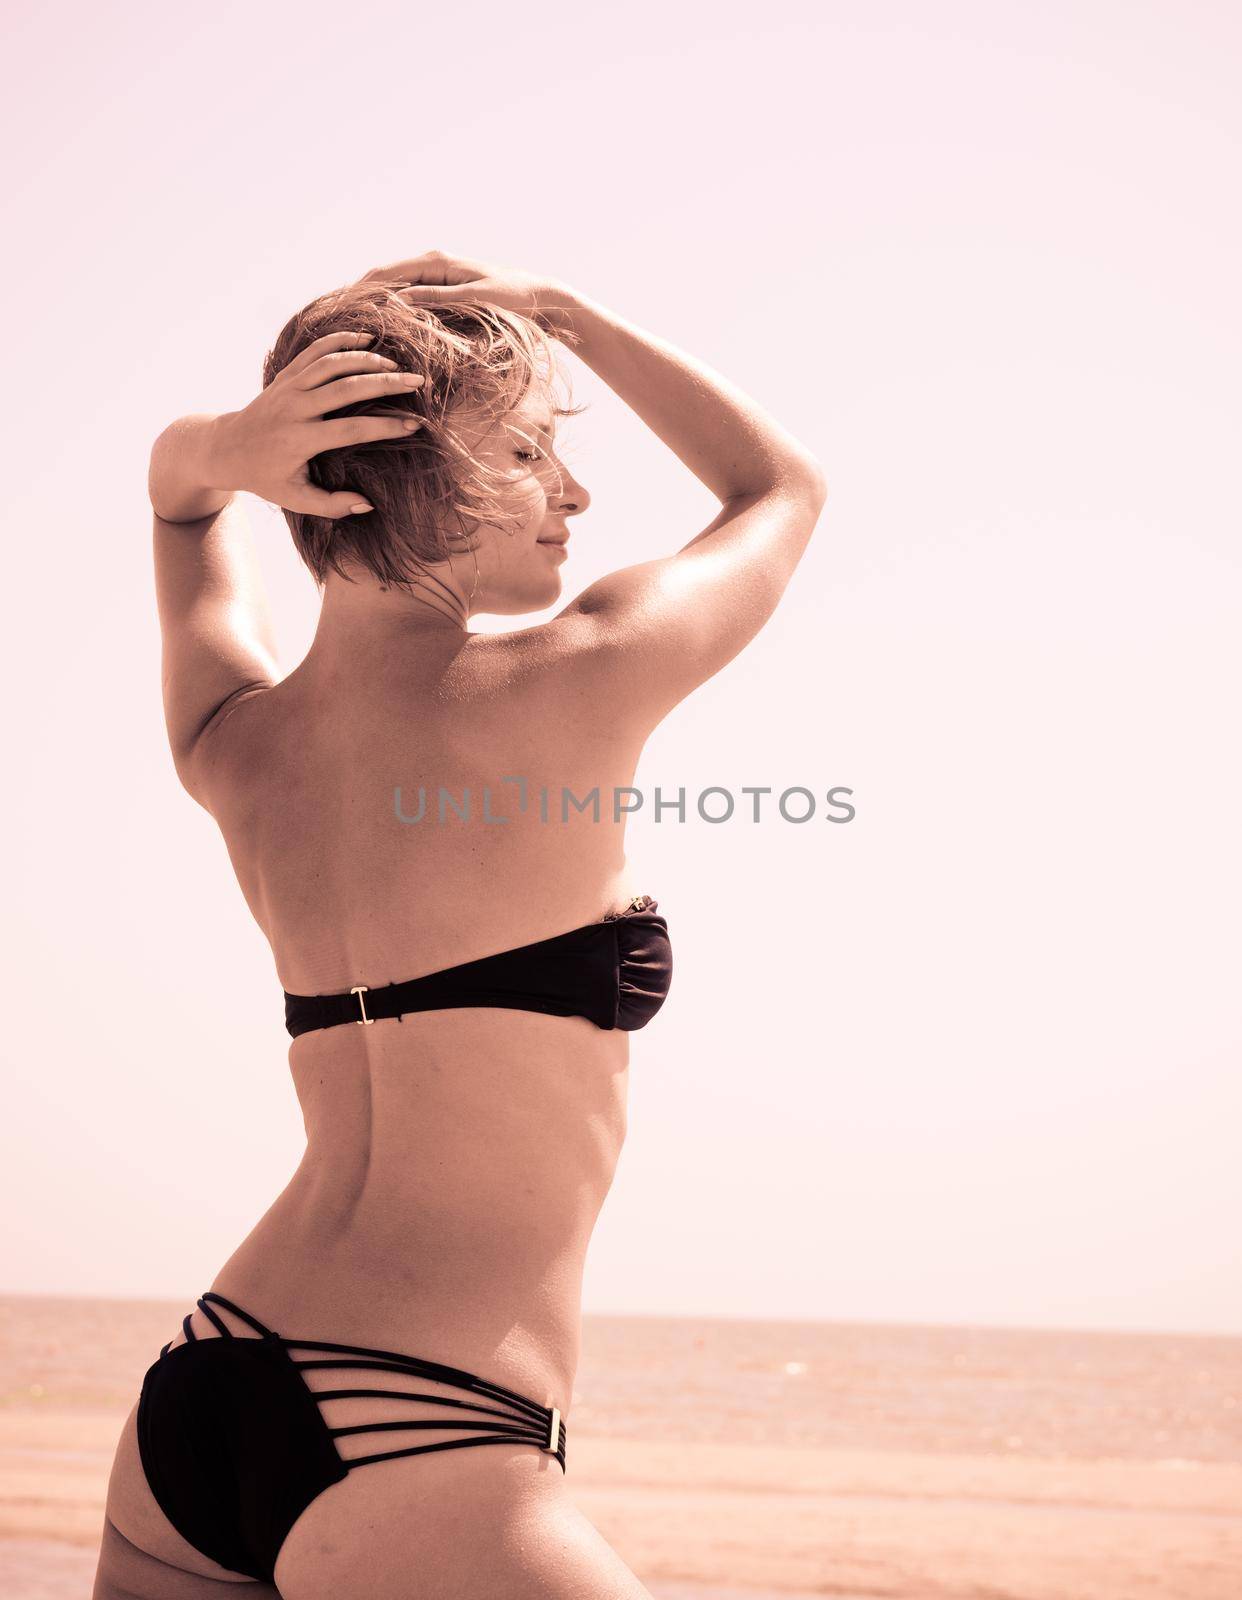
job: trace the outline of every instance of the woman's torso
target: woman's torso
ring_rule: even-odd
[[[279,686],[242,701],[214,732],[212,803],[242,889],[274,952],[273,1012],[282,1010],[281,988],[307,995],[400,981],[596,922],[654,888],[629,874],[612,792],[631,783],[643,740],[620,708],[590,704],[574,687],[572,662],[554,659],[546,628],[505,635],[358,642],[346,660],[312,656]],[[568,1408],[578,1356],[581,1275],[592,1228],[610,1186],[625,1132],[629,1034],[584,1019],[498,1009],[455,1009],[312,1031],[294,1040],[288,1055],[307,1130],[307,1151],[293,1179],[211,1285],[286,1335],[392,1348],[477,1372]],[[599,790],[598,821],[587,797]]]

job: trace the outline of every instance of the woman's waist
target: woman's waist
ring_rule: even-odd
[[[380,1133],[365,1152],[348,1138],[310,1142],[296,1172],[253,1232],[308,1261],[332,1261],[380,1281],[395,1273],[425,1283],[455,1285],[466,1268],[498,1283],[530,1284],[570,1263],[580,1267],[615,1171],[619,1142],[595,1140],[564,1146],[495,1129],[437,1139],[430,1129],[417,1138],[392,1141],[388,1149]]]
[[[510,1189],[534,1168],[572,1169],[573,1182],[608,1182],[625,1134],[628,1081],[628,1035],[602,1031],[585,1021],[509,1011],[464,1010],[429,1013],[366,1027],[321,1030],[299,1037],[290,1053],[290,1065],[309,1140],[305,1166],[340,1175],[346,1185],[362,1182],[392,1198],[433,1201],[446,1173],[477,1175],[480,1209],[484,1209],[495,1185]]]
[[[374,1108],[371,1117],[340,1115],[315,1127],[299,1167],[278,1202],[288,1225],[319,1248],[342,1240],[359,1255],[385,1260],[414,1249],[424,1259],[490,1248],[524,1266],[528,1254],[579,1247],[583,1250],[614,1178],[625,1135],[624,1108],[543,1108],[506,1101],[494,1103],[490,1116],[477,1104],[452,1115],[443,1107]]]
[[[308,1206],[276,1204],[222,1267],[211,1286],[287,1339],[319,1340],[392,1351],[467,1370],[567,1410],[580,1348],[582,1275],[586,1249],[568,1229],[555,1234],[513,1216],[471,1226],[460,1216],[449,1225],[426,1218],[387,1217],[381,1227],[366,1209],[348,1221]]]

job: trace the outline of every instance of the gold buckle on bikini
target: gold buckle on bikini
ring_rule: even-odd
[[[366,1015],[365,1004],[362,997],[365,992],[369,992],[369,986],[362,985],[351,987],[350,993],[358,996],[361,1013],[360,1017],[355,1020],[358,1025],[367,1024],[373,1024],[374,1020]]]
[[[552,1407],[551,1411],[548,1441],[541,1449],[556,1454],[559,1444],[560,1422],[560,1412],[556,1407]]]

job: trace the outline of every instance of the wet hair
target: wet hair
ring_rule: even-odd
[[[477,457],[458,425],[476,442],[531,392],[543,398],[554,416],[572,416],[586,408],[558,406],[554,384],[564,376],[555,358],[552,335],[541,321],[488,303],[421,304],[396,294],[396,285],[373,281],[354,284],[316,299],[288,320],[263,362],[264,389],[307,345],[326,334],[347,331],[374,335],[365,349],[390,357],[401,369],[425,375],[422,387],[385,398],[360,401],[328,413],[325,421],[368,413],[413,413],[424,425],[407,436],[330,449],[310,459],[307,469],[311,483],[327,491],[356,490],[375,510],[334,519],[284,509],[295,547],[321,588],[330,569],[348,579],[350,566],[368,571],[384,586],[409,587],[424,567],[475,550],[480,525],[510,526],[519,521],[505,473]],[[572,332],[556,336],[574,343]]]

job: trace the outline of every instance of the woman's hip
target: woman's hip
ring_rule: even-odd
[[[436,1522],[454,1507],[452,1484],[469,1483],[472,1493],[508,1503],[513,1514],[531,1499],[559,1495],[567,1461],[568,1432],[563,1407],[509,1386],[492,1373],[434,1360],[412,1351],[281,1332],[229,1297],[209,1290],[183,1318],[182,1330],[162,1348],[145,1375],[136,1420],[137,1443],[146,1484],[171,1528],[194,1550],[226,1571],[271,1584],[288,1534],[321,1497],[361,1475],[374,1485],[361,1491],[364,1502],[396,1500]]]

